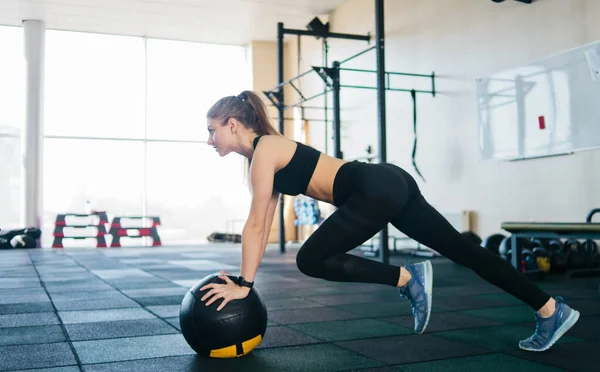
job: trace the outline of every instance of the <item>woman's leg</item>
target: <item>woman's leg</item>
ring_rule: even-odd
[[[399,281],[400,267],[386,264],[347,253],[375,235],[379,231],[389,222],[392,216],[382,212],[382,205],[385,201],[370,200],[362,197],[351,197],[346,203],[339,208],[329,217],[321,225],[304,243],[298,253],[296,259],[298,268],[306,275],[333,281],[376,283],[397,286]]]
[[[383,263],[346,253],[350,250],[358,246],[378,232],[382,227],[388,223],[388,217],[385,212],[390,207],[389,203],[382,204],[374,201],[357,198],[350,200],[327,219],[305,242],[297,255],[297,267],[306,275],[333,281],[376,283],[399,287],[399,294],[407,299],[411,305],[415,321],[414,332],[423,333],[428,323],[431,311],[432,277],[432,267],[429,261],[410,265],[403,268]]]
[[[386,167],[372,165],[361,169],[359,176],[353,178],[352,194],[305,242],[297,255],[297,267],[306,275],[333,281],[376,283],[399,287],[399,294],[409,300],[415,321],[415,331],[420,334],[425,330],[431,313],[432,269],[429,261],[406,266],[405,268],[386,264],[347,253],[374,235],[384,227],[399,210],[403,209],[409,195],[406,182],[393,171]]]
[[[436,251],[455,262],[471,269],[482,278],[526,303],[536,311],[540,310],[552,297],[543,291],[517,270],[507,261],[465,238],[437,211],[420,195],[408,202],[403,210],[391,221],[394,226],[408,236]]]
[[[556,301],[530,281],[507,261],[465,238],[448,223],[433,207],[428,204],[422,196],[418,196],[409,202],[399,215],[393,219],[392,224],[407,235],[456,262],[470,268],[482,278],[511,294],[524,302],[536,311],[537,324],[535,333],[530,337],[519,342],[519,347],[524,350],[533,351],[543,351],[548,349],[579,320],[579,312],[571,308],[563,302],[561,298],[557,297]],[[544,314],[542,310],[551,308]]]

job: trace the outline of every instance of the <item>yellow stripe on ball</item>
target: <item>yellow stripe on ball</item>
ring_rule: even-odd
[[[262,335],[259,335],[249,340],[242,343],[243,351],[244,349],[244,355],[248,353],[261,343],[262,339]]]
[[[209,357],[218,358],[233,358],[243,356],[247,354],[262,342],[262,337],[263,336],[259,335],[249,340],[242,342],[241,346],[242,352],[238,354],[238,349],[236,345],[227,346],[227,347],[219,349],[211,350]]]

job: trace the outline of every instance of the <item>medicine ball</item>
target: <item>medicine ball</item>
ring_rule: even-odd
[[[218,276],[223,274],[212,274],[202,279],[187,292],[180,307],[180,325],[183,336],[187,342],[199,355],[217,358],[230,358],[239,357],[247,354],[253,349],[260,344],[265,334],[267,321],[267,312],[264,302],[256,289],[252,288],[246,298],[228,302],[222,310],[216,311],[223,300],[219,298],[208,307],[201,299],[210,289],[202,291],[199,289],[210,283],[226,284]],[[234,281],[236,277],[228,275],[230,279]]]

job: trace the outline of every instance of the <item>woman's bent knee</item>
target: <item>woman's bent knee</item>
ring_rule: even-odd
[[[299,270],[304,274],[308,276],[315,277],[319,277],[319,265],[317,260],[308,253],[305,247],[302,247],[298,252],[296,258],[296,264]]]

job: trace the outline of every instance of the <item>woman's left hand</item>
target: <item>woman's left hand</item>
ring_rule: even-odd
[[[209,298],[205,305],[208,306],[218,299],[223,297],[223,301],[217,309],[219,312],[230,300],[242,299],[248,296],[250,290],[249,288],[240,286],[236,284],[227,276],[223,275],[218,277],[226,282],[226,284],[222,284],[212,283],[202,287],[200,290],[212,289],[202,297],[200,301],[204,301]]]

